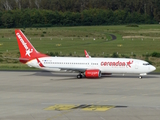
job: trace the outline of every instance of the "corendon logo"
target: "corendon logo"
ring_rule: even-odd
[[[16,33],[17,36],[24,47],[26,51],[26,52],[25,56],[29,55],[27,56],[32,57],[30,55],[33,51],[33,49],[29,49],[27,45],[27,43],[25,43],[23,39],[19,33]]]
[[[94,71],[90,72],[87,73],[93,76],[98,74],[98,72]]]
[[[131,64],[133,64],[133,61],[126,62],[122,62],[118,61],[116,62],[101,62],[101,66],[106,66],[119,67],[125,67],[126,66],[131,68]]]
[[[128,65],[131,69],[131,64],[133,64],[133,60],[132,63],[130,60],[128,63],[127,61],[127,67]]]

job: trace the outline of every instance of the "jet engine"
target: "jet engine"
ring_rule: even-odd
[[[85,77],[88,78],[97,78],[101,77],[101,71],[97,69],[92,69],[90,70],[86,70],[85,73]]]

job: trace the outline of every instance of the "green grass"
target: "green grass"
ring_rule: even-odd
[[[38,51],[44,53],[54,52],[58,52],[62,56],[68,56],[71,52],[73,56],[84,56],[84,48],[88,51],[91,56],[99,57],[109,56],[115,52],[119,54],[128,55],[126,56],[131,56],[131,52],[132,53],[136,54],[136,58],[145,59],[142,55],[144,54],[151,53],[155,51],[160,53],[160,29],[159,25],[139,25],[139,27],[127,27],[124,25],[120,25],[118,26],[92,26],[70,27],[63,27],[41,28],[30,28],[22,29],[27,37]],[[14,29],[0,29],[0,57],[4,56],[17,58],[19,55],[19,49],[17,43],[16,37],[15,36]],[[14,61],[7,60],[6,62],[5,60],[1,63],[6,64],[0,67],[3,68],[13,68],[15,64],[19,64]],[[153,64],[158,67],[160,65],[159,58],[153,59]],[[110,34],[116,34],[117,40],[112,41]],[[22,68],[27,69],[27,67],[22,66]],[[17,69],[21,69],[19,66]]]
[[[34,38],[30,40],[31,42],[37,50],[44,53],[51,52],[62,52],[62,54],[66,55],[70,53],[74,53],[76,51],[77,54],[81,56],[84,56],[84,49],[86,49],[91,55],[94,54],[100,54],[103,52],[107,54],[112,54],[113,52],[117,52],[120,54],[126,54],[130,55],[131,53],[132,52],[136,54],[136,55],[140,55],[148,53],[151,53],[155,51],[160,52],[160,40],[154,40],[154,41],[150,39],[144,39],[143,41],[140,39],[125,39],[110,41],[109,42],[105,39],[98,39],[94,40],[91,38],[72,38],[65,38],[67,37],[60,39],[62,38],[57,38],[53,37],[51,41],[50,38],[42,38],[42,40],[41,40],[38,38]],[[1,40],[0,38],[0,44],[4,44],[0,46],[0,52],[2,53],[6,52],[10,53],[14,53],[10,55],[17,54],[19,51],[19,49],[15,38],[14,38],[10,40],[5,39]]]
[[[28,66],[23,64],[15,63],[6,64],[4,63],[5,64],[0,64],[0,70],[38,70],[38,69],[30,67],[28,67]]]

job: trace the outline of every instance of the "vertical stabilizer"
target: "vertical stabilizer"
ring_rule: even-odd
[[[23,63],[28,61],[29,60],[35,59],[36,58],[43,57],[47,56],[47,55],[39,53],[33,46],[27,38],[23,33],[22,31],[18,29],[19,30],[15,30],[15,32],[19,48],[20,54],[21,56],[20,61],[23,62]],[[23,61],[24,60],[26,61]]]

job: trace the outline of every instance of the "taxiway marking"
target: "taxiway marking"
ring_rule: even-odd
[[[52,110],[63,111],[67,110],[80,109],[86,111],[106,111],[110,109],[115,107],[116,106],[102,105],[65,105],[61,104],[63,105],[60,104],[58,105],[50,106],[44,109],[45,110]]]

